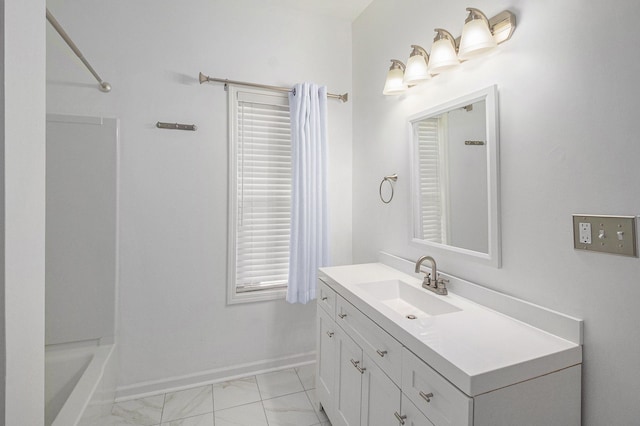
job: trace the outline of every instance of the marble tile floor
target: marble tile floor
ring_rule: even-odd
[[[94,420],[91,424],[95,426],[331,426],[324,412],[317,410],[317,403],[315,399],[315,364],[250,377],[192,388],[113,404],[111,415]]]

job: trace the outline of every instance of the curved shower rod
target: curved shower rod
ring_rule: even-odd
[[[106,93],[107,92],[111,91],[111,85],[103,80],[97,73],[85,58],[79,49],[47,8],[46,11],[46,17],[48,21],[72,50],[84,64],[94,77],[98,81],[100,90]]]

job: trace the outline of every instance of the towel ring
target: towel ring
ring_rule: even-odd
[[[382,202],[386,204],[390,203],[393,198],[394,194],[394,187],[392,182],[396,182],[398,178],[398,174],[392,174],[394,175],[389,175],[384,177],[380,184],[379,189],[379,195]],[[391,190],[391,194],[388,200],[385,200],[382,194],[382,189],[384,182],[388,182],[390,186]]]

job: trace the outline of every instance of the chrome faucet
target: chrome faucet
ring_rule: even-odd
[[[430,256],[422,256],[417,260],[415,268],[415,273],[420,273],[420,267],[422,263],[426,260],[430,262],[431,266],[431,273],[426,274],[422,283],[422,287],[436,293],[440,295],[447,295],[446,283],[450,281],[443,278],[439,278],[438,275],[435,259]]]

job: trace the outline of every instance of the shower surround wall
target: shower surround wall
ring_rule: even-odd
[[[198,380],[309,359],[314,346],[315,305],[289,305],[282,301],[226,306],[227,252],[227,95],[221,85],[198,85],[197,74],[201,71],[211,76],[278,85],[288,85],[305,80],[326,84],[331,92],[351,91],[351,23],[278,8],[268,2],[191,0],[178,2],[166,0],[67,1],[51,0],[47,5],[103,77],[113,85],[112,93],[104,94],[51,28],[47,28],[47,112],[52,113],[120,117],[120,189],[119,297],[120,395],[124,396]],[[345,104],[329,101],[330,220],[332,264],[351,263],[351,102]],[[199,128],[196,132],[155,129],[156,121],[195,123]]]
[[[424,254],[434,255],[443,270],[526,300],[585,320],[583,383],[583,425],[588,426],[637,424],[640,413],[637,397],[640,392],[638,321],[640,259],[574,251],[572,243],[571,213],[640,214],[640,200],[637,187],[640,177],[637,119],[639,56],[629,54],[630,47],[640,43],[640,33],[634,31],[640,3],[625,2],[613,7],[605,0],[552,2],[548,0],[529,2],[510,0],[447,1],[425,0],[375,0],[353,24],[354,78],[354,171],[354,262],[376,261],[379,249],[412,259]],[[407,117],[417,112],[493,84],[498,84],[500,112],[500,157],[502,216],[503,269],[489,268],[442,252],[409,244],[409,199]],[[510,41],[500,46],[495,54],[463,64],[459,70],[444,74],[402,96],[385,97],[381,93],[390,58],[407,59],[411,44],[419,44],[430,50],[434,27],[442,27],[460,36],[467,6],[477,7],[490,16],[508,8],[517,14],[518,26]],[[385,206],[379,201],[377,191],[380,176],[397,171],[399,175],[393,203]]]

